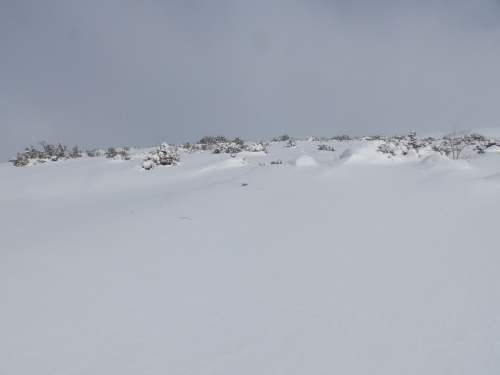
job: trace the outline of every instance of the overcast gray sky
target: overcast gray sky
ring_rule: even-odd
[[[253,1],[102,1],[20,1],[0,0],[0,159],[4,160],[24,147],[42,140],[80,146],[84,148],[128,145],[147,146],[163,141],[171,143],[197,140],[203,136],[219,134],[251,140],[267,139],[285,133],[298,137],[309,135],[328,136],[343,133],[354,135],[373,133],[400,134],[414,129],[418,132],[448,131],[459,121],[462,128],[500,127],[500,0],[453,1],[331,1],[325,0]]]

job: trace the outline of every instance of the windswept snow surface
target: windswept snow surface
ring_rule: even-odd
[[[270,153],[244,153],[235,158],[207,153],[181,154],[181,165],[140,171],[141,152],[130,162],[88,158],[17,168],[0,164],[0,373],[9,375],[166,374],[396,374],[498,374],[500,370],[500,153],[488,153],[467,161],[454,161],[436,155],[386,160],[373,151],[376,144],[332,143],[337,152],[317,151],[317,142],[301,142],[297,148],[285,148],[283,142],[270,146]],[[269,165],[280,158],[284,164]]]

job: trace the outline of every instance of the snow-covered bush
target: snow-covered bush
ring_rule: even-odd
[[[290,138],[287,134],[283,134],[283,135],[279,137],[279,141],[288,141],[291,137]]]
[[[93,149],[91,150],[86,150],[86,153],[88,157],[97,157],[101,156],[105,153],[104,150],[100,149]]]
[[[337,141],[343,141],[343,142],[347,141],[351,141],[354,139],[347,135],[338,135],[340,136],[335,136],[331,138],[332,140]]]
[[[227,143],[230,141],[225,137],[220,135],[218,136],[205,136],[199,140],[198,144],[201,146],[202,150],[212,150],[214,146],[220,143]]]
[[[267,150],[268,144],[261,141],[260,142],[251,144],[247,148],[248,151],[253,152],[263,152],[268,153],[268,148]]]
[[[408,149],[406,145],[402,142],[398,142],[393,140],[382,143],[378,147],[378,151],[387,154],[394,156],[402,156],[407,154],[408,153]]]
[[[192,153],[203,152],[203,149],[197,145],[192,145],[189,149],[185,149],[185,152],[190,154]]]
[[[44,143],[46,142],[40,142],[44,149],[43,154],[45,155],[44,159],[54,161],[63,160],[67,159],[68,155],[67,150],[67,146],[63,145],[60,143],[56,146],[49,144]]]
[[[105,154],[106,158],[111,159],[111,158],[115,158],[118,154],[115,148],[111,147],[105,152]]]
[[[212,153],[218,154],[222,153],[235,154],[241,152],[245,150],[245,146],[244,142],[240,139],[239,138],[235,138],[232,142],[226,139],[225,140],[221,140],[216,143],[212,146]]]
[[[279,159],[275,161],[271,161],[271,163],[269,163],[273,165],[282,164],[282,161],[283,160]]]
[[[129,148],[125,147],[119,148],[115,148],[111,147],[105,152],[105,156],[109,159],[120,160],[129,160],[132,158],[131,157],[127,150]]]
[[[386,154],[390,157],[395,156],[404,156],[410,154],[419,157],[418,150],[424,146],[417,138],[416,132],[412,131],[408,136],[408,138],[403,135],[398,135],[390,137],[378,136],[372,136],[383,142],[378,146],[377,150],[382,153]]]
[[[20,167],[29,165],[30,161],[25,154],[18,152],[15,156],[11,157],[8,161],[12,163],[14,167]]]
[[[313,136],[308,136],[303,140],[306,141],[323,141],[324,139],[325,138],[321,138]]]
[[[201,144],[191,144],[188,142],[187,142],[183,144],[179,148],[183,150],[185,153],[190,154],[198,152],[203,152],[203,148]]]
[[[142,164],[142,168],[146,170],[150,170],[153,169],[156,164],[155,163],[152,159],[151,157],[145,157],[145,158]]]
[[[480,149],[483,144],[480,142],[471,142],[471,139],[467,136],[462,137],[444,137],[438,140],[430,146],[433,151],[434,151],[447,156],[453,159],[459,159],[464,155],[463,152],[468,146],[474,145]]]
[[[78,147],[79,146],[75,145],[72,150],[69,154],[68,156],[71,158],[78,158],[82,157],[82,153]]]
[[[483,136],[476,134],[467,135],[460,137],[456,137],[455,134],[436,139],[431,137],[428,137],[421,140],[417,138],[416,134],[413,130],[407,138],[403,136],[385,137],[377,137],[383,141],[378,147],[378,151],[391,156],[406,155],[411,153],[418,156],[423,152],[435,152],[449,157],[453,159],[469,158],[474,155],[484,153],[488,147],[495,146],[500,146],[500,142],[493,140],[486,140]]]
[[[377,149],[380,153],[386,154],[390,157],[395,156],[403,156],[408,154],[409,147],[407,142],[404,136],[384,137],[380,136],[380,140],[382,141],[379,145]]]
[[[180,155],[174,150],[165,142],[158,145],[155,150],[146,155],[144,159],[142,164],[142,168],[146,170],[150,170],[157,166],[165,166],[169,165],[176,166],[180,161]]]
[[[500,141],[491,139],[487,140],[484,136],[477,134],[466,135],[459,137],[456,136],[456,132],[451,134],[440,139],[427,138],[421,141],[432,151],[445,155],[453,159],[459,159],[468,158],[478,154],[484,153],[488,148],[493,146],[497,147],[500,146]]]
[[[450,145],[450,141],[449,138],[445,137],[445,138],[438,140],[437,140],[430,144],[432,151],[448,156],[449,153],[451,149]]]
[[[286,140],[288,141],[287,142],[285,146],[285,147],[290,148],[295,148],[297,147],[295,139],[291,138],[290,138]]]
[[[375,135],[364,137],[363,138],[364,140],[369,141],[373,141],[377,140],[388,141],[389,139],[389,137],[381,135],[377,134],[379,135]]]
[[[489,148],[490,149],[500,147],[500,141],[489,139],[490,140],[485,140],[481,142],[476,142],[475,147],[475,151],[479,154],[481,154],[487,152]]]
[[[329,146],[324,144],[319,144],[318,146],[318,150],[321,151],[335,151],[334,147],[333,146]]]
[[[245,143],[241,139],[237,137],[232,141],[223,136],[206,136],[201,139],[200,140],[197,145],[199,149],[204,150],[211,150],[214,154],[226,153],[233,154],[238,153],[245,150]]]
[[[475,134],[470,134],[469,137],[473,142],[487,142],[488,140],[483,136],[479,134],[477,134],[473,133]]]
[[[121,149],[117,149],[117,151],[118,155],[121,160],[131,160],[131,156],[125,148],[119,148]]]
[[[436,140],[435,138],[431,137],[427,137],[422,139],[421,139],[420,143],[422,147],[431,146],[433,145]]]
[[[8,159],[15,167],[33,165],[50,161],[66,160],[70,158],[77,158],[82,156],[78,146],[74,147],[71,152],[67,152],[67,146],[65,146],[60,143],[56,146],[42,141],[40,144],[44,150],[40,150],[32,146],[24,149],[24,152],[20,152]]]
[[[178,153],[174,150],[172,150],[168,144],[169,143],[163,143],[159,144],[156,149],[156,152],[158,163],[156,164],[164,166],[169,165],[176,165],[179,161],[180,163],[180,157]]]

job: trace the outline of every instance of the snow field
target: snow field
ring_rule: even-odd
[[[143,157],[136,155],[131,162],[89,158],[18,168],[0,164],[0,235],[3,240],[0,270],[0,364],[6,374],[458,374],[497,374],[500,367],[500,259],[498,226],[500,154],[488,153],[471,160],[452,160],[437,155],[389,160],[375,152],[376,142],[330,142],[338,150],[317,152],[317,142],[302,142],[295,148],[283,148],[284,143],[272,145],[269,154],[247,152],[241,155],[181,154],[181,164],[147,171],[139,169]],[[283,165],[269,165],[271,160],[283,159]]]

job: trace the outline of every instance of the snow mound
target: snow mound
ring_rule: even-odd
[[[245,157],[241,155],[236,155],[238,156],[228,158],[213,164],[207,166],[199,170],[199,172],[213,172],[217,170],[227,169],[240,167],[249,164],[249,162]]]
[[[340,158],[343,159],[356,162],[363,162],[377,160],[384,160],[388,159],[381,153],[377,151],[378,146],[383,143],[380,141],[375,141],[371,142],[367,142],[361,145],[349,148],[345,150],[342,154]]]
[[[495,145],[491,146],[485,149],[484,151],[490,153],[500,153],[500,147]]]
[[[408,151],[406,157],[409,158],[418,159],[419,157],[419,156],[416,150],[415,149],[411,149],[409,150]]]
[[[445,156],[438,154],[433,154],[428,156],[417,165],[421,172],[434,171],[443,171],[455,169],[468,169],[472,168],[470,164],[463,160],[453,160]]]
[[[319,153],[314,155],[314,159],[318,165],[329,165],[334,162],[338,160],[340,156],[335,152],[326,152],[322,153]]]
[[[294,166],[301,167],[311,167],[318,166],[318,165],[316,161],[313,157],[303,154],[305,155],[301,155],[295,159],[289,161],[289,164]]]
[[[239,156],[231,157],[223,161],[220,166],[222,168],[230,168],[239,167],[244,165],[249,164],[249,163],[244,156],[238,155]]]

